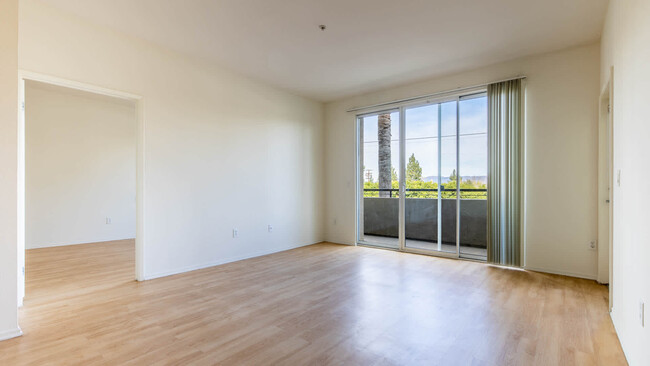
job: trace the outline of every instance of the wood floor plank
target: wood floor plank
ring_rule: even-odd
[[[81,365],[341,365],[626,365],[626,361],[607,311],[607,288],[593,281],[539,273],[506,269],[482,264],[366,248],[325,243],[140,283],[134,281],[134,242],[122,241],[29,250],[26,259],[26,295],[24,307],[20,309],[20,323],[25,336],[0,343],[0,365],[76,364]]]

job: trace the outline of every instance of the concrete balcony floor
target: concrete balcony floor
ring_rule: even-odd
[[[397,249],[399,244],[397,238],[371,235],[370,235],[364,235],[364,244],[373,245],[389,248]],[[461,257],[478,260],[487,260],[487,249],[478,247],[468,246],[461,245],[460,246],[460,253]],[[438,244],[433,242],[418,240],[406,239],[405,246],[408,248],[432,251],[438,251]],[[441,244],[441,252],[456,253],[456,246],[451,244]]]

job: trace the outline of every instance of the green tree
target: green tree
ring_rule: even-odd
[[[392,181],[398,181],[398,177],[396,171],[394,167],[391,167],[391,175]]]
[[[367,189],[376,189],[379,187],[377,182],[369,182],[365,181],[364,184],[364,197],[379,197],[379,195],[377,191],[365,191]]]
[[[456,181],[457,179],[457,174],[455,168],[449,178],[451,182],[452,181]]]
[[[421,181],[422,179],[422,169],[420,165],[418,160],[415,157],[413,153],[409,159],[406,170],[406,177],[407,181]]]
[[[437,183],[429,181],[425,182],[420,180],[421,181],[406,181],[406,188],[411,191],[406,191],[406,198],[437,198]],[[426,189],[426,191],[412,191],[416,189],[421,190]]]

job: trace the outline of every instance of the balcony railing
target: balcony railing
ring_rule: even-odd
[[[450,199],[456,199],[457,188],[447,189],[442,185],[440,190],[436,189],[424,189],[406,188],[405,191],[406,198],[439,198],[436,193],[441,192],[441,198]],[[460,188],[460,199],[487,199],[487,189],[479,188],[475,189],[471,188]],[[374,196],[369,196],[365,195],[365,192],[389,192],[389,198],[395,198],[399,197],[399,189],[388,188],[380,189],[364,189],[364,197],[376,197]],[[417,194],[417,192],[427,192],[423,194]],[[416,193],[410,197],[409,197],[409,193]]]
[[[405,236],[406,240],[417,240],[429,242],[437,242],[439,233],[437,225],[441,225],[441,242],[446,243],[456,243],[456,227],[458,217],[460,221],[460,240],[461,246],[467,246],[485,248],[487,244],[487,189],[460,189],[462,200],[456,201],[456,189],[440,190],[442,195],[440,200],[437,199],[437,189],[407,189],[404,210]],[[399,233],[399,201],[396,197],[399,189],[364,189],[371,192],[390,192],[392,198],[386,197],[363,197],[363,225],[364,235],[380,236],[390,238],[397,238]],[[409,191],[416,193],[426,193],[436,197],[408,197]],[[480,194],[484,196],[466,199],[465,194]],[[460,214],[456,215],[459,208]]]

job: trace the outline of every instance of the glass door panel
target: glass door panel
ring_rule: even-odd
[[[487,122],[488,117],[487,106],[487,98],[485,94],[479,94],[459,99],[459,170],[461,177],[460,224],[460,256],[467,258],[479,260],[487,260],[487,175],[488,155]]]
[[[358,118],[359,138],[359,180],[362,184],[359,194],[360,199],[358,203],[359,208],[358,221],[359,219],[358,243],[385,247],[399,249],[399,180],[398,176],[400,155],[399,154],[399,126],[400,120],[398,111],[389,111]]]
[[[441,245],[443,251],[457,253],[457,186],[457,100],[441,104],[441,154],[440,165],[441,165],[439,177],[440,181],[440,194],[439,205],[440,209]]]
[[[404,244],[405,248],[429,251],[442,251],[440,236],[438,200],[438,184],[440,142],[439,135],[441,127],[439,123],[441,110],[439,103],[405,109],[405,203],[405,239]]]

